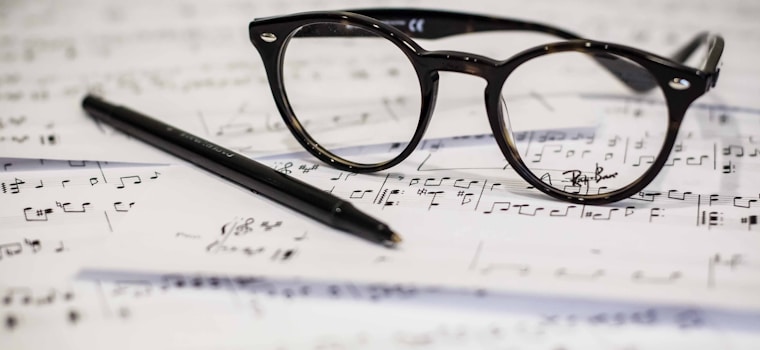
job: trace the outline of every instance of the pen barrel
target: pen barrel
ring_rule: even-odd
[[[334,210],[334,225],[339,228],[345,231],[352,232],[356,235],[369,240],[385,242],[391,242],[390,236],[392,233],[391,229],[384,223],[371,216],[364,213],[348,202],[342,201],[340,205],[336,206]],[[378,237],[378,234],[383,234],[383,237]]]
[[[385,236],[391,232],[386,225],[356,209],[353,205],[333,195],[237,153],[160,121],[124,107],[113,105],[96,97],[88,96],[83,101],[82,106],[93,117],[104,121],[122,131],[169,153],[275,201],[326,224],[374,241],[384,241],[389,237],[378,237],[378,233]]]

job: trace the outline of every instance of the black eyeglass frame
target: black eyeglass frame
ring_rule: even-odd
[[[322,161],[341,170],[362,173],[384,170],[398,164],[410,155],[420,142],[433,114],[437,92],[439,71],[458,72],[478,76],[488,81],[484,93],[488,119],[495,139],[510,166],[532,186],[553,197],[579,204],[607,204],[633,196],[645,188],[657,175],[665,163],[672,149],[685,113],[691,103],[716,85],[719,74],[719,62],[724,46],[722,37],[701,32],[670,59],[627,46],[586,39],[564,30],[533,22],[446,11],[417,9],[360,9],[362,10],[309,12],[253,20],[249,26],[249,34],[263,61],[274,100],[285,123],[298,142],[309,152]],[[632,183],[611,192],[592,194],[570,193],[548,186],[532,173],[522,160],[505,125],[500,106],[502,86],[512,71],[528,60],[548,54],[569,51],[581,52],[601,57],[623,57],[643,67],[653,76],[664,93],[669,113],[669,123],[663,147],[648,170]],[[405,54],[416,71],[421,89],[422,99],[419,122],[412,138],[403,150],[393,159],[375,164],[362,164],[343,159],[326,150],[306,132],[289,103],[283,82],[283,56],[289,40],[299,28],[316,23],[332,23],[345,25],[345,32],[332,32],[331,36],[362,36],[362,32],[350,29],[357,27],[390,41]],[[527,49],[505,60],[498,60],[476,54],[454,51],[427,51],[414,41],[412,37],[431,39],[466,33],[497,30],[519,30],[540,32],[556,36],[566,40]],[[704,44],[708,45],[707,56],[699,69],[682,64]],[[324,33],[306,33],[298,35],[324,36]],[[418,26],[421,19],[425,21],[425,31]],[[607,70],[629,69],[618,65]],[[628,85],[633,89],[642,90],[647,88]],[[398,27],[386,23],[403,24]]]

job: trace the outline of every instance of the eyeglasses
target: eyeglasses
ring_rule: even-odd
[[[484,95],[488,120],[495,139],[510,166],[531,185],[553,197],[576,203],[603,204],[631,197],[654,180],[669,156],[688,105],[716,85],[724,43],[720,35],[699,34],[669,59],[626,46],[584,39],[564,30],[533,22],[443,11],[411,9],[364,9],[339,12],[312,12],[254,20],[249,27],[251,40],[263,59],[274,100],[288,128],[305,149],[324,162],[344,171],[373,172],[390,168],[409,156],[423,137],[434,109],[440,71],[460,72],[486,79]],[[528,31],[548,34],[565,40],[530,48],[503,61],[464,52],[425,50],[410,38],[436,39],[461,34],[488,31]],[[387,142],[396,153],[391,156],[356,152],[357,146]],[[702,47],[707,47],[706,57],[698,69],[682,64]]]

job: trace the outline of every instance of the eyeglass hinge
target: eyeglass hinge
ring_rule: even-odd
[[[716,86],[720,74],[720,70],[718,67],[714,73],[710,74],[707,78],[706,91],[708,91]]]

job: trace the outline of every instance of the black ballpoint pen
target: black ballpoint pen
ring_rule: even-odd
[[[130,109],[109,103],[98,97],[87,95],[82,102],[82,106],[89,115],[114,127],[130,135],[246,188],[330,226],[369,240],[393,246],[402,239],[385,224],[356,209],[353,205],[331,194],[273,169],[237,153]]]

